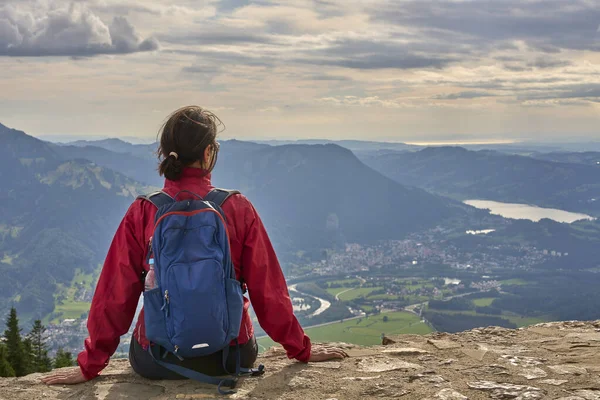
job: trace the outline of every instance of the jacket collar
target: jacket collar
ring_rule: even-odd
[[[175,190],[188,190],[197,188],[201,188],[209,190],[212,186],[211,181],[211,174],[205,170],[198,168],[188,167],[184,167],[182,174],[179,180],[176,181],[165,179],[165,188],[167,192]]]

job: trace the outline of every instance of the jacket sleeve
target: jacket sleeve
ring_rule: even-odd
[[[144,255],[144,235],[142,207],[141,201],[136,201],[129,209],[115,234],[100,275],[92,302],[87,324],[89,335],[84,344],[85,349],[79,354],[77,360],[83,374],[88,380],[97,376],[108,364],[109,358],[115,353],[120,341],[120,336],[124,335],[129,329],[135,314],[139,298],[143,288],[141,277]]]
[[[260,325],[271,338],[283,346],[289,358],[304,362],[308,362],[311,352],[311,343],[309,338],[305,333],[293,313],[293,309],[286,282],[276,255],[264,226],[256,210],[251,206],[245,218],[247,233],[243,244],[242,257],[242,274],[247,286],[250,299]]]

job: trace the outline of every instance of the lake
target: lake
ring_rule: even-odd
[[[593,220],[594,218],[588,215],[561,210],[534,206],[524,204],[508,203],[484,200],[467,200],[463,203],[481,209],[490,209],[491,214],[498,215],[506,218],[517,219],[526,219],[537,222],[545,218],[564,223],[570,223],[584,219]]]

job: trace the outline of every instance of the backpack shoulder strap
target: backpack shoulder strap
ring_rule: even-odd
[[[227,199],[236,194],[240,194],[240,192],[236,190],[229,190],[225,189],[215,188],[208,193],[203,200],[214,203],[220,207],[224,204]]]
[[[163,206],[174,202],[175,200],[169,195],[163,191],[159,191],[144,195],[138,196],[138,199],[140,199],[151,202],[157,209]]]
[[[241,194],[241,192],[237,190],[231,190],[216,188],[212,190],[205,196],[204,200],[214,203],[218,206],[218,210],[226,221],[226,217],[224,213],[221,208],[227,199],[236,194]],[[246,285],[243,279],[240,279],[243,294],[245,294],[247,291]]]

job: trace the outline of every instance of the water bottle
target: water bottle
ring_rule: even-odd
[[[146,274],[145,281],[145,291],[148,291],[153,289],[156,288],[155,269],[154,271],[153,259],[151,259],[150,262],[150,267],[148,273]]]
[[[149,266],[149,269],[145,277],[144,284],[144,290],[147,291],[151,290],[157,287],[156,282],[154,266],[154,259],[152,251],[152,238],[151,236],[148,245],[147,262]]]

